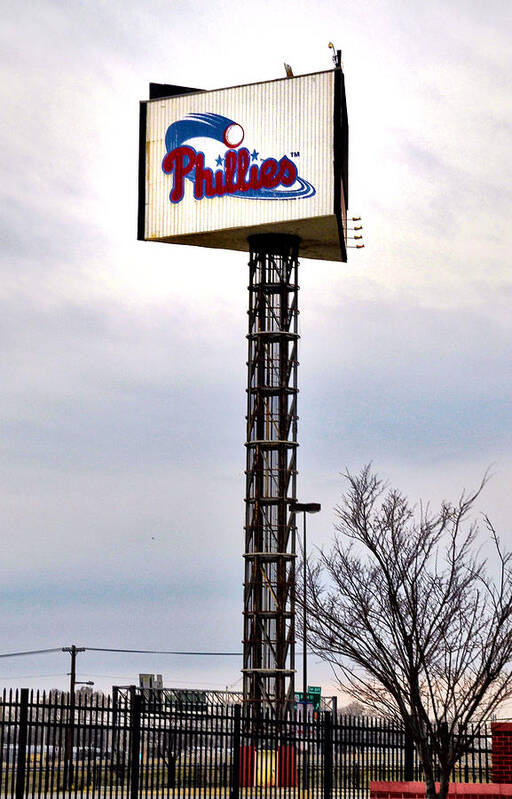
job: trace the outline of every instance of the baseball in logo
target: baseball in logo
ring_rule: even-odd
[[[162,163],[163,172],[172,176],[172,186],[169,197],[172,203],[179,203],[184,197],[186,179],[193,184],[193,195],[196,200],[214,197],[231,196],[254,200],[287,200],[311,197],[316,193],[315,187],[299,175],[295,162],[284,155],[279,160],[273,157],[262,158],[254,146],[252,151],[243,145],[245,134],[243,126],[228,118],[214,113],[192,113],[170,125],[167,130],[165,140],[167,152]]]

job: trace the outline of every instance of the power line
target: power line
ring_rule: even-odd
[[[242,652],[209,652],[187,651],[152,650],[146,649],[130,649],[98,647],[80,647],[84,651],[92,651],[120,653],[149,654],[189,656],[241,656]],[[58,647],[39,650],[5,653],[0,654],[0,658],[36,655],[41,654],[61,652],[66,649],[62,647]]]
[[[178,656],[191,656],[226,657],[230,656],[239,657],[243,656],[241,652],[182,651],[174,650],[125,649],[121,648],[93,647],[81,647],[80,651],[90,651],[120,653],[145,654],[171,655]],[[21,656],[26,656],[67,651],[67,649],[62,647],[7,653],[1,653],[0,658],[5,658]],[[301,654],[301,651],[295,654]]]
[[[96,647],[83,647],[85,651],[115,652],[124,653],[149,654],[175,655],[190,656],[234,656],[241,657],[243,652],[217,652],[195,651],[154,650],[136,649],[104,648]],[[303,652],[297,652],[295,653],[301,655]]]
[[[53,648],[37,650],[9,653],[0,654],[0,658],[4,658],[20,656],[24,656],[41,654],[58,652],[62,651],[62,647],[56,647],[58,648]]]
[[[68,675],[65,673],[57,673],[53,674],[49,674],[27,675],[22,675],[14,676],[10,675],[7,677],[0,677],[0,681],[4,681],[4,682],[12,680],[29,679],[35,679],[61,677],[65,677]]]
[[[218,652],[178,651],[156,650],[132,649],[102,648],[98,647],[84,647],[86,651],[118,652],[123,653],[150,654],[179,655],[188,656],[233,656],[242,657],[242,652]]]

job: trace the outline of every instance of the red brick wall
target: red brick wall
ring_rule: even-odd
[[[512,796],[512,784],[482,783],[451,783],[449,787],[449,797],[457,797],[471,799],[507,799]],[[370,799],[425,799],[425,782],[395,782],[378,781],[370,783]],[[436,790],[439,790],[439,783],[436,783]]]
[[[449,796],[463,796],[469,799],[497,799],[501,797],[512,797],[512,722],[497,722],[491,724],[492,740],[492,764],[493,782],[488,784],[470,783],[451,783],[449,787]],[[379,782],[370,782],[370,793],[371,799],[425,799],[425,786],[423,782]],[[439,786],[436,782],[436,791]]]
[[[492,738],[492,754],[493,776],[493,782],[504,783],[512,783],[512,723],[508,722],[497,722],[491,724]]]

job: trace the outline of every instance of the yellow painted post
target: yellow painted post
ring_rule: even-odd
[[[255,785],[260,786],[267,787],[276,785],[277,757],[275,750],[258,750],[256,753],[256,780]]]

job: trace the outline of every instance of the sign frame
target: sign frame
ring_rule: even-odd
[[[137,239],[144,241],[156,241],[249,251],[248,236],[260,233],[287,233],[301,237],[301,257],[343,261],[347,261],[347,241],[346,218],[348,202],[348,124],[344,75],[341,67],[335,69],[288,78],[283,78],[208,91],[169,84],[150,83],[149,100],[140,102],[139,131],[138,210]],[[307,216],[289,221],[251,224],[168,236],[146,236],[148,161],[147,133],[148,127],[148,108],[151,103],[183,97],[256,87],[318,76],[324,76],[333,72],[332,123],[332,167],[332,177],[333,195],[328,217]],[[328,243],[324,245],[322,235]]]

